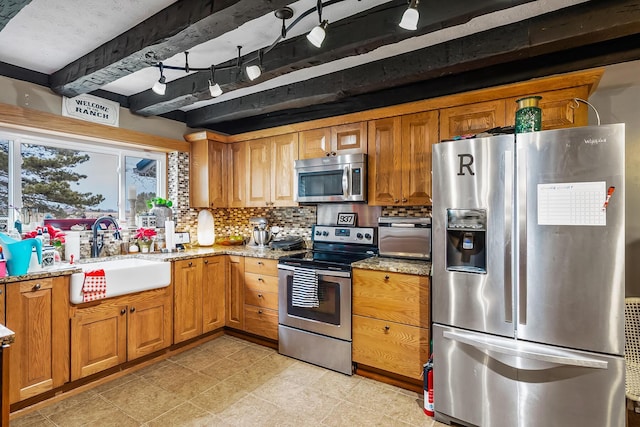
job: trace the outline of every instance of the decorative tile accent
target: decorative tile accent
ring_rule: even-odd
[[[382,208],[382,216],[388,216],[411,217],[431,217],[432,207],[430,206],[386,206]]]

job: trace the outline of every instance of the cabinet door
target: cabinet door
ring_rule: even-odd
[[[69,379],[69,353],[68,306],[68,290],[66,301],[59,297],[57,288],[68,287],[68,278],[50,278],[6,284],[6,326],[15,332],[16,338],[10,352],[10,399],[12,403],[34,396],[62,385]]]
[[[330,155],[331,151],[331,128],[322,128],[320,129],[316,129],[299,132],[299,155],[300,159],[305,159],[322,157]]]
[[[495,127],[505,126],[505,100],[496,100],[459,106],[440,110],[440,140],[444,140],[452,138],[459,135],[474,134],[480,133]]]
[[[226,269],[225,256],[216,256],[204,258],[203,263],[202,291],[202,306],[203,334],[225,326],[225,273]]]
[[[225,144],[219,142],[206,140],[191,142],[190,159],[190,205],[193,207],[203,207],[207,208],[227,206],[227,196],[225,191],[227,180],[226,168],[227,164],[225,155],[226,151]]]
[[[244,327],[244,258],[240,256],[233,256],[229,255],[227,259],[226,272],[226,293],[225,298],[226,302],[225,317],[225,325],[242,331]]]
[[[367,153],[367,122],[357,122],[359,123],[354,123],[331,127],[331,145],[333,152],[339,155],[348,154]]]
[[[174,262],[174,342],[178,343],[202,334],[202,268],[203,262],[201,258],[188,260],[178,261]]]
[[[422,379],[423,365],[428,361],[429,337],[428,329],[355,315],[353,315],[353,361],[359,363],[414,379]]]
[[[247,177],[246,154],[246,145],[243,141],[239,143],[227,144],[228,156],[228,187],[227,191],[228,195],[228,207],[244,207],[246,203],[245,197]]]
[[[571,88],[534,94],[543,97],[538,104],[542,110],[542,130],[546,130],[582,126],[588,125],[588,106],[583,103],[579,103],[573,98],[587,99],[588,95],[588,88],[585,86]],[[506,100],[506,116],[508,125],[514,125],[515,121],[515,115],[517,108],[517,99],[522,97],[514,97]]]
[[[438,141],[438,111],[420,113],[402,116],[402,205],[431,205],[431,200],[432,145]]]
[[[71,320],[71,379],[76,380],[118,365],[125,362],[127,357],[127,312],[128,308],[126,304],[110,303],[104,303],[97,306],[78,310]]]
[[[368,129],[368,159],[369,187],[368,191],[369,205],[393,205],[400,204],[401,192],[401,148],[400,144],[401,138],[401,117],[392,118],[370,121]]]
[[[274,137],[271,146],[271,164],[272,162],[270,189],[270,206],[295,206],[298,204],[294,200],[294,182],[295,176],[294,163],[298,158],[298,136],[294,133]]]
[[[170,294],[161,291],[148,293],[149,297],[135,301],[128,307],[127,356],[128,360],[132,360],[171,346],[172,327],[171,304]]]
[[[246,142],[247,167],[246,206],[267,206],[270,202],[270,177],[271,165],[270,156],[271,138],[264,138]]]
[[[353,314],[426,328],[430,326],[429,300],[429,279],[425,276],[360,269],[354,269],[352,290],[353,294]]]

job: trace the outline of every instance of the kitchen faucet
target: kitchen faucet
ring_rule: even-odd
[[[102,233],[100,236],[100,242],[98,242],[98,232],[99,224],[105,221],[111,222],[115,227],[114,238],[119,241],[121,238],[119,230],[119,226],[115,218],[108,216],[104,216],[97,219],[92,226],[93,240],[92,238],[91,257],[94,258],[99,257],[100,252],[104,245],[104,236]]]

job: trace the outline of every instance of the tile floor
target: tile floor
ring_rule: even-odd
[[[185,352],[39,410],[11,420],[10,427],[39,426],[115,426],[119,427],[138,426],[152,427],[164,426],[404,426],[445,427],[424,415],[422,395],[355,375],[351,377],[280,355],[274,350],[232,337],[223,336]]]

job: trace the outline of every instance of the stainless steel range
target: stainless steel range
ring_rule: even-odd
[[[279,353],[346,374],[352,375],[352,341],[351,318],[352,310],[351,263],[376,255],[375,227],[342,227],[314,225],[313,230],[313,248],[310,252],[279,258]]]

